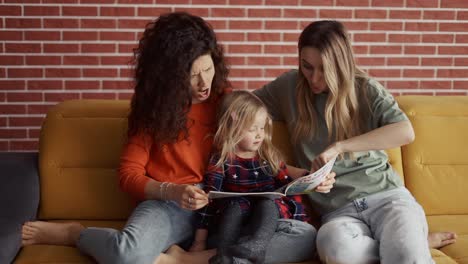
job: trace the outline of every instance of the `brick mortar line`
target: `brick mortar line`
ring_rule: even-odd
[[[301,22],[297,20],[308,20],[312,21],[318,19],[334,19],[343,22],[366,22],[370,23],[375,22],[397,22],[410,23],[417,22],[440,23],[451,23],[455,22],[464,23],[468,22],[468,20],[455,18],[453,19],[435,19],[413,18],[393,18],[389,17],[385,18],[373,18],[339,17],[331,18],[327,16],[320,17],[319,15],[315,17],[279,17],[275,16],[271,17],[247,16],[238,17],[220,16],[202,16],[203,18],[208,20],[208,22],[213,21],[274,21],[290,21]],[[116,21],[124,19],[135,20],[152,20],[158,17],[157,15],[153,16],[141,16],[137,14],[133,16],[78,16],[56,15],[47,16],[41,15],[28,16],[24,15],[13,16],[9,15],[1,16],[6,19],[36,19],[40,20],[53,19],[63,19],[88,20],[92,19],[97,20],[116,20]],[[468,8],[464,9],[453,9],[452,11],[458,12],[463,11],[468,11]],[[402,10],[393,10],[396,11],[404,11]]]
[[[413,11],[426,10],[463,10],[468,8],[450,7],[410,7],[402,6],[404,7],[382,6],[362,6],[326,5],[322,6],[312,5],[250,5],[210,4],[143,4],[109,3],[86,3],[66,4],[28,3],[2,3],[0,6],[15,6],[54,7],[113,7],[117,8],[122,7],[129,7],[136,8],[140,7],[157,8],[205,8],[209,9],[214,8],[239,9],[239,8],[266,9],[281,9],[286,8],[299,9],[303,9],[308,6],[312,9],[333,7],[331,8],[342,10],[358,9],[383,10],[397,10],[404,11],[409,10]]]
[[[5,44],[53,44],[51,45],[60,44],[73,44],[77,45],[84,44],[112,44],[116,45],[123,44],[137,44],[138,40],[129,41],[123,40],[97,40],[93,41],[85,40],[82,41],[78,40],[58,40],[54,41],[48,40],[0,40],[2,42]],[[431,46],[455,46],[453,45],[462,46],[468,46],[468,43],[449,43],[427,42],[358,42],[354,41],[351,46],[368,45],[370,46],[375,45],[382,45],[382,44],[394,46],[408,46],[412,45]],[[256,45],[272,45],[276,44],[281,45],[287,45],[292,46],[297,45],[297,42],[289,41],[265,41],[261,42],[257,41],[218,41],[223,45],[230,45],[234,44],[237,45],[241,44]],[[451,34],[455,35],[459,33],[446,33],[440,35]],[[270,33],[268,32],[251,32],[254,33]],[[426,35],[434,35],[430,33]],[[463,35],[468,35],[468,34],[460,34]],[[87,53],[93,53],[92,51]],[[77,43],[75,42],[80,41]]]

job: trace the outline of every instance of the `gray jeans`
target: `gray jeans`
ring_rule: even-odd
[[[129,219],[122,231],[108,228],[86,228],[81,232],[77,246],[82,252],[93,257],[99,263],[109,263],[116,264],[127,263],[152,264],[158,255],[166,250],[173,244],[180,244],[191,240],[194,232],[196,213],[192,211],[181,209],[176,203],[153,200],[148,200],[139,204]],[[315,246],[316,229],[311,225],[300,221],[284,219],[279,221],[277,229],[266,252],[266,263],[291,262],[297,262],[309,259],[315,254]]]
[[[406,188],[402,187],[368,196],[356,200],[335,211],[323,216],[322,221],[323,225],[319,230],[317,236],[317,250],[322,261],[326,263],[364,263],[403,263],[433,263],[427,242],[428,228],[424,212],[422,208]]]

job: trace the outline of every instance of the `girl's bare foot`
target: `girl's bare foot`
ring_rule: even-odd
[[[39,221],[32,222],[27,222],[23,225],[22,230],[22,246],[37,244],[47,244],[58,245],[75,246],[76,242],[78,239],[80,232],[85,228],[81,224],[73,222],[71,223],[54,223]]]
[[[430,248],[433,248],[438,249],[447,245],[452,244],[456,242],[457,235],[455,233],[451,232],[432,232],[434,233],[429,233],[428,238],[428,240]]]
[[[186,262],[186,260],[189,256],[185,253],[188,253],[185,251],[177,245],[172,245],[165,253],[161,253],[156,259],[153,263],[154,264],[172,264],[185,263],[189,263],[191,262]]]
[[[160,255],[163,256],[168,257],[172,260],[176,261],[176,263],[185,263],[200,264],[204,264],[208,263],[209,259],[216,254],[216,250],[214,249],[200,251],[192,252],[187,252],[177,245],[172,245],[165,253]],[[170,262],[165,262],[156,263],[159,264],[163,263],[165,264]]]
[[[187,254],[188,253],[179,246],[174,244],[175,245],[170,246],[168,250],[164,253],[170,256],[177,257],[175,258],[180,257],[185,254]]]
[[[186,263],[184,262],[180,262],[178,259],[164,253],[161,253],[156,259],[153,263],[154,264],[173,264]]]

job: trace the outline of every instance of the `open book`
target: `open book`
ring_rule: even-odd
[[[325,180],[325,178],[331,171],[336,158],[334,158],[326,163],[323,167],[313,173],[303,176],[276,190],[271,192],[259,192],[249,193],[229,192],[211,191],[208,193],[209,199],[223,198],[227,197],[240,196],[262,196],[270,198],[277,198],[283,196],[291,195],[304,194],[312,192],[319,184]]]

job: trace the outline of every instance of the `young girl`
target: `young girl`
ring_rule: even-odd
[[[226,96],[221,107],[217,130],[214,140],[214,144],[217,151],[211,158],[207,173],[205,175],[205,192],[213,191],[242,192],[260,192],[273,191],[291,181],[284,163],[280,159],[279,154],[273,146],[271,140],[272,123],[265,106],[258,97],[247,91],[236,91]],[[303,221],[308,220],[299,196],[293,196],[282,198],[272,199],[248,196],[241,196],[215,200],[206,207],[200,210],[201,219],[196,233],[192,251],[204,249],[209,226],[212,222],[211,216],[216,215],[217,209],[222,212],[219,228],[219,241],[217,255],[210,259],[210,263],[233,263],[233,257],[249,260],[254,263],[264,263],[265,250],[276,229],[279,218],[295,219]],[[247,221],[250,235],[240,238],[241,228]]]

